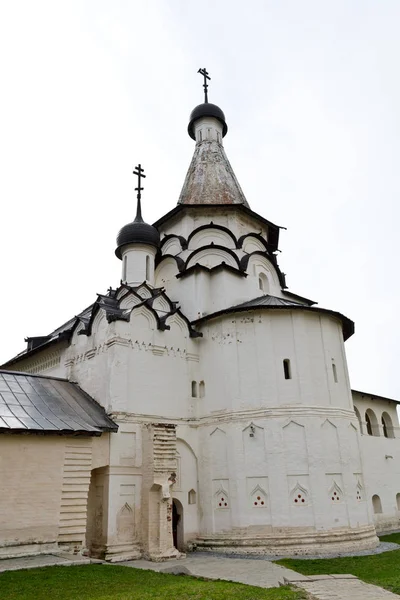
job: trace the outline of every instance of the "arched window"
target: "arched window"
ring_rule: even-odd
[[[400,510],[400,493],[397,493],[396,497],[397,509],[399,512]]]
[[[371,409],[367,409],[366,413],[365,414],[365,419],[367,431],[368,435],[375,436],[379,436],[379,428],[377,418],[375,414]]]
[[[262,291],[266,294],[269,292],[269,286],[268,279],[265,273],[260,273],[258,278],[259,288]]]
[[[378,495],[373,495],[372,498],[373,509],[375,514],[381,514],[382,512],[382,506],[380,498]]]
[[[367,414],[369,413],[365,413],[365,420],[366,424],[367,434],[372,436],[372,427],[369,415]]]
[[[386,412],[384,412],[381,417],[381,420],[383,432],[384,436],[388,438],[394,438],[394,433],[393,424],[390,415]]]
[[[193,398],[197,398],[198,394],[197,393],[197,383],[196,381],[192,381],[191,384],[191,394]]]
[[[354,406],[354,411],[356,415],[359,425],[360,433],[363,433],[362,426],[361,417],[359,412],[357,408],[355,407]]]
[[[205,396],[205,385],[204,381],[200,381],[199,384],[199,397],[202,398]]]
[[[147,254],[146,256],[146,280],[148,281],[150,278],[150,258]]]
[[[291,375],[290,360],[288,359],[284,359],[283,362],[284,376],[286,380],[291,379]]]

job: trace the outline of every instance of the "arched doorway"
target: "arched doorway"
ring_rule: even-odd
[[[172,516],[172,523],[173,543],[175,548],[180,551],[184,551],[183,518],[183,507],[180,501],[173,497]]]

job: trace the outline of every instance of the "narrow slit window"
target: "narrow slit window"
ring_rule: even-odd
[[[202,140],[202,132],[203,131],[199,130],[198,135],[198,141],[201,142]]]
[[[127,256],[125,255],[123,259],[123,274],[122,278],[124,282],[126,281],[127,269]]]
[[[338,382],[337,370],[336,365],[333,361],[332,366],[332,368],[334,381],[335,383],[339,383]]]
[[[198,394],[197,393],[197,383],[196,381],[192,381],[191,386],[191,394],[193,398],[197,398]]]
[[[290,360],[288,359],[284,359],[283,362],[284,376],[286,380],[287,380],[291,379],[291,375]]]
[[[146,256],[146,280],[148,281],[150,278],[150,258],[147,254]]]

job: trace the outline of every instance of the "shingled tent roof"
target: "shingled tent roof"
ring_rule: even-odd
[[[116,432],[119,428],[107,415],[104,409],[76,384],[63,379],[12,371],[0,370],[0,433],[24,433],[33,432],[47,433],[99,435],[103,432]]]

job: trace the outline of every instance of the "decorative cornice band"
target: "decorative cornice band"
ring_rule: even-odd
[[[252,409],[237,411],[216,411],[211,414],[197,418],[171,417],[167,417],[160,415],[150,415],[137,413],[119,412],[111,412],[109,416],[116,422],[131,422],[146,423],[153,422],[157,423],[161,420],[168,423],[186,424],[192,427],[208,426],[221,423],[273,419],[288,419],[292,418],[299,419],[305,418],[334,419],[343,419],[355,421],[356,417],[353,410],[329,407],[311,406],[297,406],[278,407],[259,409]]]

